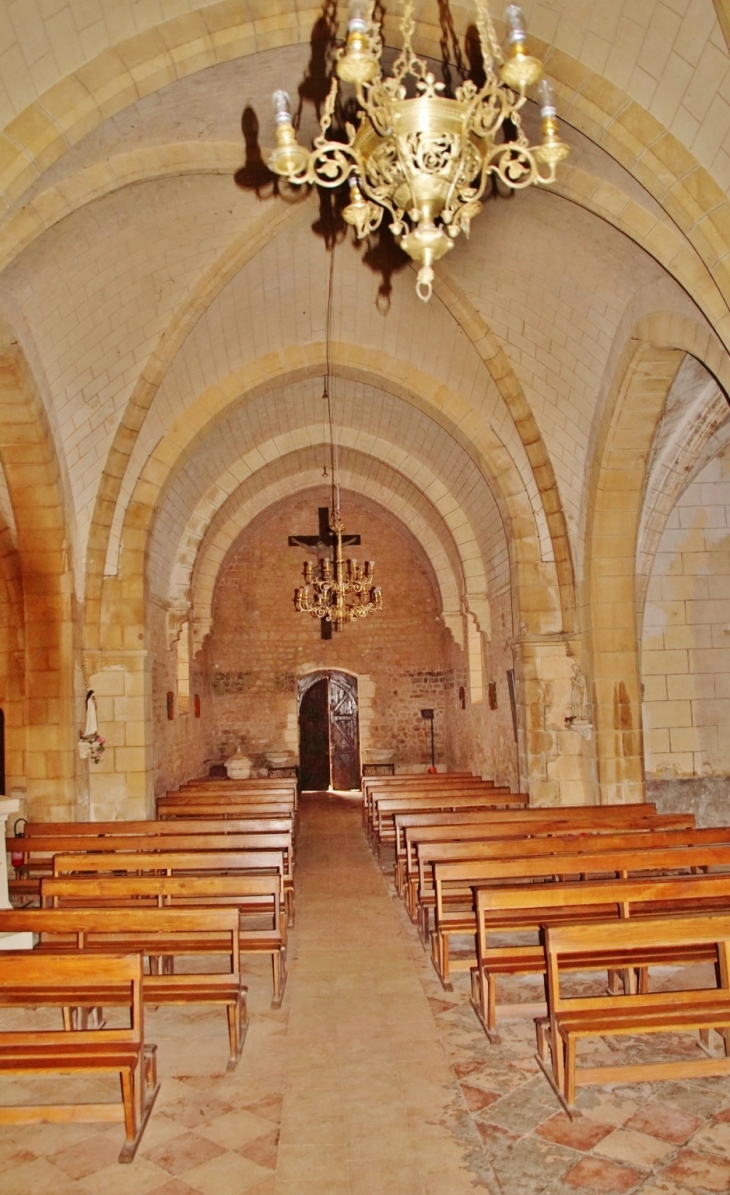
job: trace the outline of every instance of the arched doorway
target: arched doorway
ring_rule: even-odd
[[[346,790],[358,788],[360,783],[358,694],[356,677],[342,672],[314,672],[299,682],[300,783],[303,790],[322,790],[327,789]]]

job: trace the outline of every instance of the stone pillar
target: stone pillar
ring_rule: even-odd
[[[592,804],[596,801],[592,727],[587,718],[579,734],[570,723],[575,658],[572,654],[573,646],[565,636],[554,634],[531,636],[526,634],[512,644],[514,654],[518,721],[518,750],[520,789],[528,792],[532,806],[550,806]]]

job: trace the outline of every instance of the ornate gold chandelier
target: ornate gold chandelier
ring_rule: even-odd
[[[374,561],[366,561],[363,568],[355,559],[344,560],[342,540],[344,529],[337,504],[330,525],[335,539],[334,568],[332,559],[320,559],[316,567],[310,561],[305,562],[304,571],[305,586],[296,589],[295,606],[297,610],[332,623],[336,630],[341,630],[346,623],[364,618],[373,611],[382,609],[382,595],[380,587],[373,585]]]
[[[480,200],[491,175],[513,189],[554,182],[557,167],[570,151],[559,138],[554,97],[540,61],[527,53],[524,16],[517,4],[507,6],[508,48],[505,60],[494,30],[486,0],[476,0],[476,17],[486,82],[480,88],[470,79],[457,88],[453,99],[441,94],[445,89],[414,51],[413,0],[404,0],[401,22],[402,48],[389,78],[382,75],[380,60],[383,47],[380,28],[374,21],[374,0],[350,0],[346,45],[336,53],[336,69],[311,153],[298,144],[292,122],[289,95],[280,89],[273,94],[277,144],[268,161],[270,169],[296,185],[315,184],[333,189],[350,179],[350,202],[343,214],[361,239],[379,227],[386,209],[391,215],[390,229],[406,253],[421,265],[415,290],[422,301],[430,300],[434,278],[433,263],[447,253],[462,230],[468,238],[471,221],[481,209]],[[345,142],[328,137],[333,119],[340,80],[353,85],[360,111],[358,129],[347,123]],[[527,89],[539,82],[543,143],[531,148],[520,122]],[[506,137],[508,121],[513,131],[512,139],[496,140],[501,131]],[[416,95],[409,95],[406,79],[413,79]]]

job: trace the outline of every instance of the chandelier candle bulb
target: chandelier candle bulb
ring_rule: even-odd
[[[370,12],[373,6],[366,0],[350,0],[348,19],[348,31],[345,49],[337,64],[337,75],[342,81],[353,84],[359,90],[363,83],[371,82],[378,73],[380,44],[376,33],[373,29]]]
[[[505,19],[509,29],[508,39],[509,57],[500,70],[501,79],[509,86],[523,95],[526,90],[541,78],[543,70],[542,62],[526,53],[526,24],[521,8],[516,5],[509,5],[505,12]]]
[[[538,95],[540,106],[541,117],[544,119],[548,117],[555,118],[557,114],[555,104],[555,98],[553,89],[549,80],[543,77],[540,82],[538,88]]]
[[[275,117],[275,122],[277,126],[282,124],[287,125],[291,125],[292,121],[291,112],[291,104],[290,97],[286,91],[282,89],[278,89],[273,92],[272,101]]]
[[[277,148],[273,152],[268,163],[271,170],[290,179],[292,182],[297,181],[297,176],[306,170],[309,158],[307,151],[298,144],[292,122],[290,97],[284,89],[277,89],[272,96],[276,133]]]
[[[544,77],[538,87],[538,94],[541,116],[541,126],[543,137],[542,145],[536,148],[535,155],[538,161],[550,167],[552,171],[569,155],[569,149],[559,138],[554,92],[551,83]]]

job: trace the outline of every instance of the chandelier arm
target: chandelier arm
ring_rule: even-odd
[[[310,156],[303,181],[333,189],[343,184],[358,167],[359,156],[350,145],[336,141],[322,140],[318,138],[316,148]]]
[[[519,190],[535,183],[540,179],[538,165],[534,155],[534,151],[529,147],[520,147],[516,150],[514,145],[501,143],[494,148],[488,159],[487,167],[489,173],[495,173],[511,190]]]

